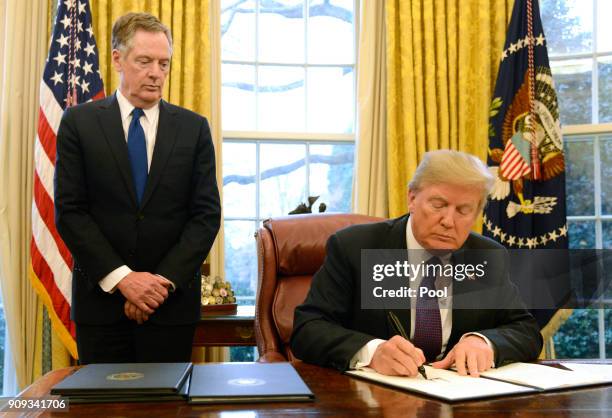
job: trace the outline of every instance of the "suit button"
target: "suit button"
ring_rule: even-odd
[[[135,256],[135,252],[136,251],[132,250],[128,252],[128,254],[130,257],[134,257]]]
[[[142,221],[144,219],[144,215],[143,214],[139,212],[139,213],[136,214],[136,217],[138,221]]]

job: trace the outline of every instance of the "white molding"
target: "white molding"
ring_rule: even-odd
[[[608,133],[612,134],[612,123],[604,123],[602,124],[590,124],[570,125],[566,125],[562,127],[562,131],[563,135],[577,135],[600,134],[604,134]]]
[[[223,136],[224,140],[255,140],[294,141],[323,141],[327,142],[331,141],[340,142],[355,142],[355,134],[330,134],[318,133],[296,132],[285,132],[243,131],[224,131]]]

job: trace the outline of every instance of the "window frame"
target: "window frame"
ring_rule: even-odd
[[[310,191],[309,151],[311,145],[319,145],[356,144],[358,125],[357,101],[359,41],[360,21],[360,0],[353,0],[353,52],[352,63],[316,64],[307,62],[308,47],[309,15],[308,9],[310,4],[310,0],[303,0],[304,30],[304,58],[302,63],[282,63],[270,61],[259,61],[259,24],[260,6],[259,1],[255,0],[256,4],[255,19],[255,47],[253,60],[227,60],[221,59],[221,69],[224,64],[253,66],[254,72],[255,130],[226,130],[222,128],[222,143],[256,143],[256,174],[255,190],[256,206],[255,217],[249,216],[224,216],[224,221],[243,221],[256,222],[255,231],[259,228],[264,220],[260,213],[260,186],[261,182],[260,159],[260,144],[306,144],[306,193]],[[345,68],[350,66],[353,70],[353,101],[352,105],[353,119],[353,131],[349,133],[308,132],[308,68]],[[287,132],[258,130],[259,122],[259,70],[261,66],[304,68],[304,125],[302,131]],[[237,296],[237,301],[256,301],[256,293],[252,296]]]

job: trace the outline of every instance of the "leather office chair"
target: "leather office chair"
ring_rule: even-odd
[[[258,285],[256,305],[255,330],[259,354],[261,362],[288,361],[295,359],[289,346],[289,342],[292,331],[295,307],[304,301],[311,284],[312,277],[324,262],[326,242],[333,233],[351,225],[382,221],[382,218],[353,214],[306,214],[265,220],[263,225],[256,234],[258,261]]]

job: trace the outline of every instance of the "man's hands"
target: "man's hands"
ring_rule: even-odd
[[[444,359],[431,364],[436,368],[447,369],[454,364],[459,374],[464,376],[468,374],[474,377],[479,377],[479,374],[491,368],[494,358],[494,354],[493,350],[484,339],[476,335],[467,335],[460,340],[447,355]]]
[[[416,347],[409,341],[400,336],[396,335],[389,340],[379,345],[374,353],[369,366],[381,374],[390,375],[416,376],[418,373],[418,367],[422,365],[426,360],[422,350]]]
[[[126,300],[124,306],[124,311],[127,317],[132,320],[136,321],[139,325],[143,323],[149,319],[149,316],[133,304],[128,300]]]
[[[128,318],[136,321],[141,324],[163,303],[168,296],[168,290],[171,286],[171,282],[162,277],[145,272],[131,272],[117,284],[117,288],[126,299],[124,306],[124,312]]]

